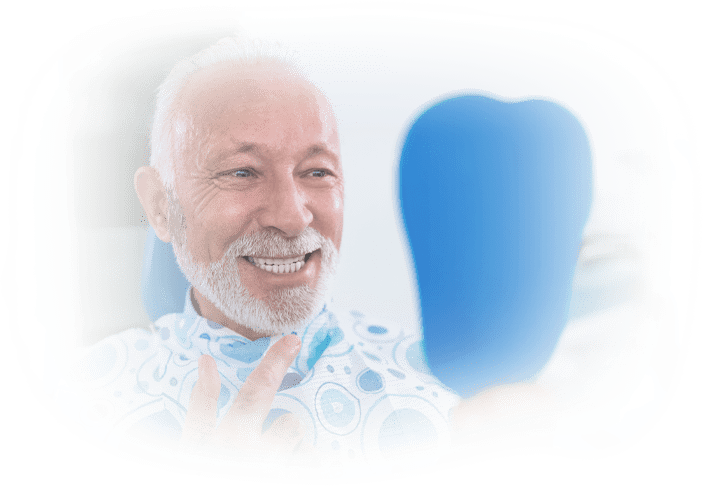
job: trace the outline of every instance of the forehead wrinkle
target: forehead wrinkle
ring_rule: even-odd
[[[328,146],[330,144],[324,143],[315,143],[306,150],[301,158],[302,162],[321,154],[332,158],[336,163],[339,162],[339,157],[333,148]]]
[[[202,169],[203,164],[209,155],[211,148],[211,142],[213,138],[212,130],[203,123],[198,123],[193,114],[180,105],[173,124],[174,128],[172,138],[172,142],[174,149],[174,165],[175,175],[181,174],[185,172],[193,174],[194,169],[197,171]]]
[[[209,72],[202,72],[187,81],[176,102],[180,118],[185,128],[179,134],[183,162],[192,161],[197,170],[208,170],[230,156],[240,153],[252,153],[261,157],[266,156],[269,148],[245,141],[230,141],[239,145],[232,150],[226,150],[213,155],[212,151],[217,146],[215,139],[225,134],[229,128],[219,122],[235,111],[259,111],[277,100],[287,100],[301,108],[294,113],[297,118],[303,119],[305,112],[314,112],[321,125],[321,134],[328,135],[325,139],[306,150],[306,159],[325,151],[339,164],[339,140],[337,132],[337,121],[329,101],[323,92],[309,80],[297,74],[280,71],[276,65],[238,69],[226,66],[216,66]],[[286,137],[283,133],[281,139],[272,149],[277,150],[286,145]],[[249,73],[252,77],[241,77]]]
[[[252,153],[256,156],[261,156],[260,149],[257,144],[249,142],[238,142],[233,136],[229,139],[233,143],[234,147],[225,148],[215,152],[211,149],[208,150],[208,156],[205,160],[205,166],[210,170],[216,169],[219,164],[225,160],[236,155]]]
[[[228,148],[217,153],[213,156],[212,152],[218,145],[218,140],[225,136],[230,128],[228,124],[223,122],[234,109],[242,108],[242,104],[226,97],[220,97],[221,103],[206,103],[206,104],[183,100],[179,107],[181,117],[186,120],[187,132],[184,137],[185,144],[196,160],[196,167],[201,170],[204,165],[208,165],[214,157],[217,162],[239,150],[243,152],[248,151],[247,144],[237,143],[234,149]]]

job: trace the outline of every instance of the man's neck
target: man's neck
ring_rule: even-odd
[[[224,326],[230,329],[240,335],[252,341],[254,341],[260,338],[270,336],[270,334],[262,333],[253,330],[237,323],[230,319],[226,316],[196,289],[192,287],[191,301],[196,312],[201,316],[211,321]]]

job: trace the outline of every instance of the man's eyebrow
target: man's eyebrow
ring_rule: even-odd
[[[258,151],[258,147],[257,144],[252,143],[248,143],[244,142],[246,143],[240,143],[238,147],[235,149],[234,153],[244,153]]]
[[[254,143],[244,142],[234,142],[236,143],[235,147],[226,149],[218,152],[208,159],[208,164],[217,164],[228,158],[239,154],[250,153],[258,153],[259,149],[258,145]]]
[[[307,150],[301,160],[305,160],[321,154],[326,155],[332,157],[336,162],[338,158],[336,154],[325,146],[321,144],[315,144],[307,149]]]
[[[243,153],[253,153],[260,152],[260,148],[257,144],[250,142],[241,142],[232,140],[235,146],[231,149],[224,151],[227,156],[237,155]]]

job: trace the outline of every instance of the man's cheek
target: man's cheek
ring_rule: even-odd
[[[344,200],[344,195],[340,190],[340,194],[335,194],[333,197],[333,201],[332,206],[333,210],[337,211],[337,212],[341,213],[343,212]]]
[[[340,192],[335,194],[331,194],[327,197],[317,199],[312,206],[312,211],[314,215],[312,226],[320,232],[323,236],[332,240],[338,248],[342,233],[344,216],[344,200]]]

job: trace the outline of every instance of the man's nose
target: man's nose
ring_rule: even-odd
[[[301,233],[313,221],[313,213],[307,208],[308,201],[305,193],[298,186],[293,177],[286,177],[273,182],[265,195],[264,208],[257,220],[262,228],[275,228],[281,231],[286,237],[294,237]]]

